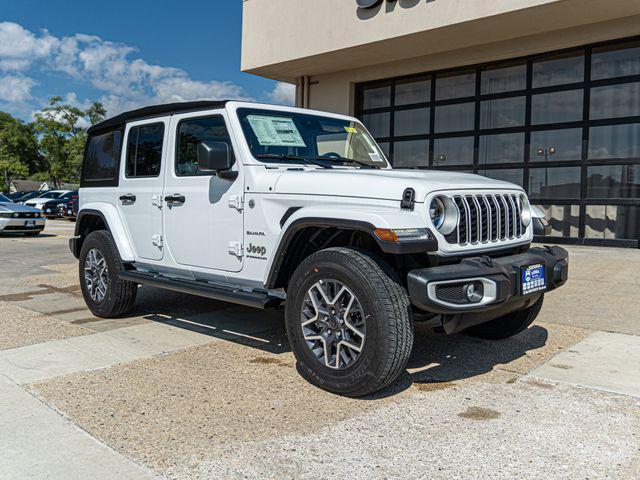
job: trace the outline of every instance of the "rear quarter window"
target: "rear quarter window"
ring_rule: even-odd
[[[119,163],[122,144],[122,131],[120,129],[90,135],[87,141],[83,166],[83,171],[81,181],[81,187],[117,186],[118,172]]]

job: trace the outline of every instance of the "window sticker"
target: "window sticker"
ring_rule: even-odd
[[[345,126],[344,128],[346,132],[352,134],[356,134],[358,133],[356,128],[348,126]]]
[[[372,161],[375,162],[382,162],[383,160],[381,156],[376,152],[369,152],[369,155]]]
[[[292,118],[255,115],[248,115],[247,119],[257,138],[261,146],[278,146],[301,147],[307,147],[297,128]]]

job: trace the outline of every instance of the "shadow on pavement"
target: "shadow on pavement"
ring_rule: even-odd
[[[513,338],[497,341],[482,340],[463,335],[444,336],[434,334],[428,326],[417,323],[415,329],[415,339],[412,353],[405,373],[390,387],[365,399],[374,399],[394,395],[415,384],[423,390],[435,390],[446,387],[452,382],[477,376],[492,371],[496,366],[508,364],[545,345],[548,337],[548,330],[536,324]],[[136,305],[140,306],[130,315],[141,315],[145,319],[182,328],[274,354],[291,352],[284,325],[284,315],[282,311],[263,311],[183,294],[142,287]]]

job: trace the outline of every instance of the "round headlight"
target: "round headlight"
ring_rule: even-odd
[[[429,211],[431,220],[436,229],[440,229],[444,223],[445,219],[445,207],[442,201],[439,197],[435,197],[431,202]]]
[[[455,206],[450,198],[443,196],[433,197],[429,209],[430,218],[435,228],[443,235],[447,235],[453,232],[457,225],[457,212]]]
[[[521,214],[521,221],[524,226],[527,227],[531,224],[532,218],[532,214],[530,204],[528,199],[525,194],[521,194],[519,198]]]

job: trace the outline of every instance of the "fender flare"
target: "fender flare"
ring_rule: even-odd
[[[429,238],[425,240],[409,241],[400,243],[382,240],[375,235],[376,226],[370,220],[354,220],[336,217],[307,217],[299,210],[287,220],[280,236],[277,249],[269,268],[265,284],[268,288],[272,288],[275,283],[281,268],[287,251],[296,233],[307,227],[318,227],[323,228],[332,227],[365,232],[373,238],[384,253],[391,254],[405,254],[438,251],[438,245],[437,240],[431,231],[427,229],[429,233]]]
[[[123,223],[116,209],[113,205],[105,203],[94,203],[92,202],[78,212],[75,230],[75,238],[71,239],[70,243],[70,247],[75,255],[78,254],[81,247],[81,227],[83,218],[89,216],[97,216],[101,218],[107,229],[112,236],[117,247],[119,254],[123,262],[133,262],[136,258],[129,238]]]

